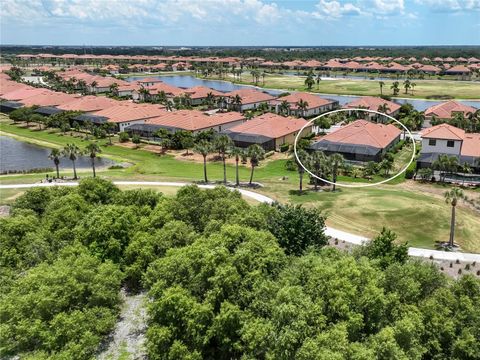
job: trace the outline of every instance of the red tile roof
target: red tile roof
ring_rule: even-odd
[[[20,88],[9,92],[2,95],[2,98],[9,101],[18,101],[31,97],[35,95],[41,94],[49,90],[47,90],[43,88],[23,87],[25,88]]]
[[[121,102],[120,104],[94,113],[93,115],[98,116],[105,117],[109,119],[108,121],[118,123],[151,118],[158,116],[165,113],[165,109],[162,105],[146,104],[137,104],[129,102]]]
[[[420,132],[420,135],[424,138],[442,139],[451,140],[462,140],[465,136],[465,131],[448,124],[440,124],[426,129]]]
[[[212,93],[213,95],[218,97],[225,96],[225,94],[221,92],[215,90],[204,86],[195,86],[197,87],[192,87],[184,90],[185,93],[189,93],[192,99],[201,99],[206,98],[209,93]]]
[[[480,157],[480,134],[478,133],[466,133],[463,142],[461,150],[461,155],[466,156]]]
[[[308,105],[307,109],[312,109],[334,103],[335,101],[323,98],[317,95],[301,92],[293,93],[289,95],[282,97],[276,99],[272,101],[272,104],[279,104],[284,101],[287,101],[290,105],[290,109],[297,109],[297,104],[300,100],[307,101]]]
[[[385,148],[401,134],[401,131],[393,125],[378,124],[363,120],[357,120],[345,126],[344,126],[333,132],[321,138],[321,140],[326,140],[332,142],[359,145],[366,145],[378,148]]]
[[[21,100],[20,102],[26,106],[35,106],[33,105],[42,106],[57,106],[71,101],[79,98],[79,95],[69,94],[59,92],[48,91],[35,95]]]
[[[33,87],[26,85],[22,83],[18,83],[13,81],[3,80],[0,83],[0,97],[5,94],[10,93],[14,91],[31,88]]]
[[[379,107],[384,104],[386,104],[390,110],[386,114],[391,114],[400,109],[400,105],[390,101],[377,97],[366,96],[368,97],[361,97],[355,100],[344,105],[344,108],[357,108],[361,107],[366,108],[370,110],[378,111]]]
[[[228,130],[236,132],[247,134],[261,135],[273,138],[279,138],[299,131],[308,122],[302,118],[286,117],[270,113],[266,113],[266,114],[256,117],[242,124],[236,126]]]
[[[440,118],[445,119],[449,119],[453,117],[455,112],[456,113],[462,112],[465,115],[471,112],[475,112],[477,109],[471,106],[465,105],[456,101],[452,100],[451,101],[443,102],[436,105],[432,106],[425,110],[425,115],[430,116],[434,115]]]
[[[177,128],[189,131],[198,131],[203,129],[207,129],[237,121],[244,119],[244,118],[241,114],[233,112],[233,114],[229,115],[231,113],[208,115],[200,111],[194,110],[177,110],[179,111],[166,112],[156,117],[147,120],[145,124],[151,124]]]
[[[242,105],[254,103],[263,102],[269,101],[274,99],[274,97],[266,93],[257,90],[251,89],[239,89],[241,90],[236,90],[225,94],[225,96],[236,97],[234,96],[239,95],[241,97],[242,101]]]
[[[58,106],[58,108],[68,111],[76,111],[91,112],[103,110],[113,106],[119,105],[118,101],[101,96],[84,96],[82,97]]]
[[[446,69],[446,73],[470,73],[471,71],[470,69],[463,65],[457,65],[452,67],[447,70]]]

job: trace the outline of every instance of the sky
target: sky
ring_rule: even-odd
[[[281,0],[277,1],[259,0],[0,0],[0,44],[49,45],[118,45],[157,46],[290,46],[436,45],[480,45],[480,0],[313,0],[309,1]]]

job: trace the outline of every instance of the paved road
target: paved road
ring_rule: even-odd
[[[410,247],[409,252],[409,256],[428,258],[432,257],[437,260],[456,260],[473,262],[474,261],[480,261],[480,254],[452,252],[434,250]],[[370,239],[364,237],[328,227],[326,227],[325,232],[327,235],[349,243],[360,245]],[[155,186],[165,186],[180,187],[191,184],[184,182],[168,182],[146,181],[113,181],[117,185],[132,185]],[[32,188],[33,187],[47,187],[59,185],[64,186],[77,186],[79,182],[69,182],[67,183],[45,183],[23,184],[14,184],[0,185],[0,189]],[[228,188],[232,190],[238,190],[242,195],[264,203],[274,203],[273,199],[250,190],[242,189]],[[217,185],[197,185],[201,188],[211,189]]]

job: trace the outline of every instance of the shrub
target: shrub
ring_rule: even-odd
[[[283,144],[280,147],[280,152],[285,152],[289,150],[290,145],[287,143]]]
[[[417,166],[416,161],[413,161],[406,170],[405,173],[405,179],[412,179],[415,173],[416,167]]]
[[[122,143],[129,141],[130,138],[128,133],[126,132],[120,132],[119,135],[119,141]]]

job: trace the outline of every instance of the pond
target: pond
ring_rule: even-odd
[[[228,92],[244,88],[251,88],[253,86],[236,84],[227,81],[200,79],[190,75],[167,75],[165,76],[153,76],[150,78],[158,79],[170,85],[182,88],[187,88],[197,86],[204,86],[223,92]],[[412,104],[416,110],[423,111],[431,106],[441,103],[442,101],[433,100],[411,99],[396,99],[392,100],[400,104],[407,103]],[[338,101],[340,105],[343,105],[360,97],[361,96],[350,95],[318,94],[320,96]],[[461,103],[479,108],[480,108],[480,100],[462,100]],[[272,95],[277,95],[287,91],[285,90],[264,89],[260,88],[258,89],[271,94]],[[132,77],[126,78],[127,81],[133,81],[145,78],[144,76],[136,76]]]
[[[48,158],[51,149],[23,142],[7,136],[0,136],[0,173],[4,173],[8,171],[26,171],[36,169],[50,168],[55,169],[53,161]],[[79,169],[91,168],[91,162],[89,156],[80,156],[76,162],[76,168]],[[66,158],[60,158],[60,170],[64,170],[68,171],[72,170],[72,162]],[[97,158],[95,162],[97,167],[112,166],[115,162],[105,158]]]

